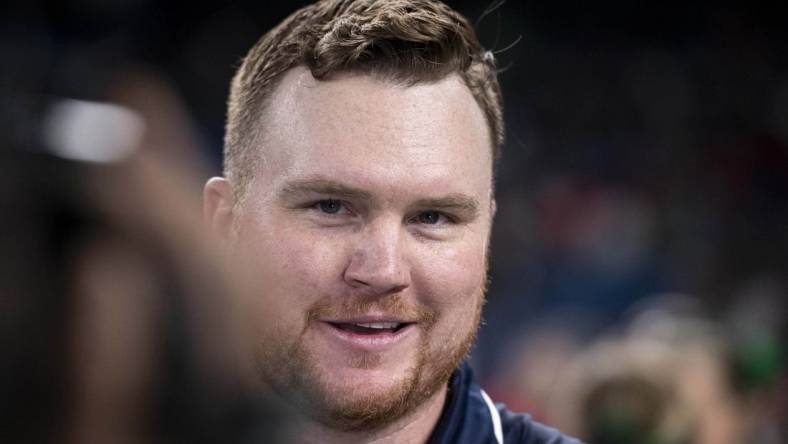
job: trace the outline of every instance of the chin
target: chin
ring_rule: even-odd
[[[370,431],[379,429],[399,419],[434,394],[435,389],[425,387],[423,353],[417,353],[399,360],[386,359],[377,354],[363,353],[343,360],[342,365],[336,362],[308,359],[305,352],[299,371],[292,375],[296,380],[291,384],[309,416],[332,429],[344,431]]]
[[[347,369],[337,374],[322,378],[309,396],[316,417],[319,421],[337,430],[354,431],[373,430],[378,429],[398,419],[414,407],[418,405],[431,394],[424,393],[417,369],[413,367],[404,372],[397,372],[396,377],[391,371],[384,368],[372,369]]]

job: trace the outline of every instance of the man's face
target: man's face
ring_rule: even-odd
[[[234,253],[254,279],[258,343],[256,359],[263,381],[295,398],[310,415],[334,427],[349,429],[374,428],[393,420],[436,394],[469,348],[478,325],[486,278],[486,257],[492,212],[492,176],[490,139],[484,116],[466,86],[455,75],[435,83],[404,86],[362,75],[346,75],[330,81],[315,81],[307,69],[297,68],[287,73],[273,94],[265,116],[265,135],[261,143],[262,162],[235,219]]]

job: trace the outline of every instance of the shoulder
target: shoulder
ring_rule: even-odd
[[[518,444],[582,444],[579,440],[565,436],[559,431],[533,420],[529,415],[516,413],[510,411],[502,404],[496,404],[496,410],[500,416],[503,441],[505,443]]]
[[[581,444],[578,440],[567,437],[556,430],[535,421],[528,415],[511,412],[502,404],[495,404],[473,379],[473,372],[467,364],[463,363],[450,379],[447,401],[440,419],[429,440],[429,444],[478,444],[482,443],[497,444]]]

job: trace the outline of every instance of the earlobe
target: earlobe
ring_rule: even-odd
[[[225,178],[219,177],[213,177],[206,182],[203,193],[203,220],[207,230],[214,236],[221,240],[225,240],[230,236],[233,223],[233,208],[234,199],[230,183]]]

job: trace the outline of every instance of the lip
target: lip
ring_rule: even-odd
[[[357,351],[380,352],[393,348],[404,342],[415,333],[417,323],[409,323],[398,330],[393,332],[384,332],[372,334],[363,334],[342,330],[332,324],[341,323],[358,323],[381,322],[403,322],[391,318],[381,317],[361,317],[350,320],[332,321],[323,321],[319,322],[319,327],[327,337],[339,343],[342,347]]]
[[[323,322],[334,323],[362,323],[385,322],[408,323],[414,323],[414,320],[408,320],[396,317],[391,315],[370,313],[365,315],[347,318],[329,319],[322,319]]]

